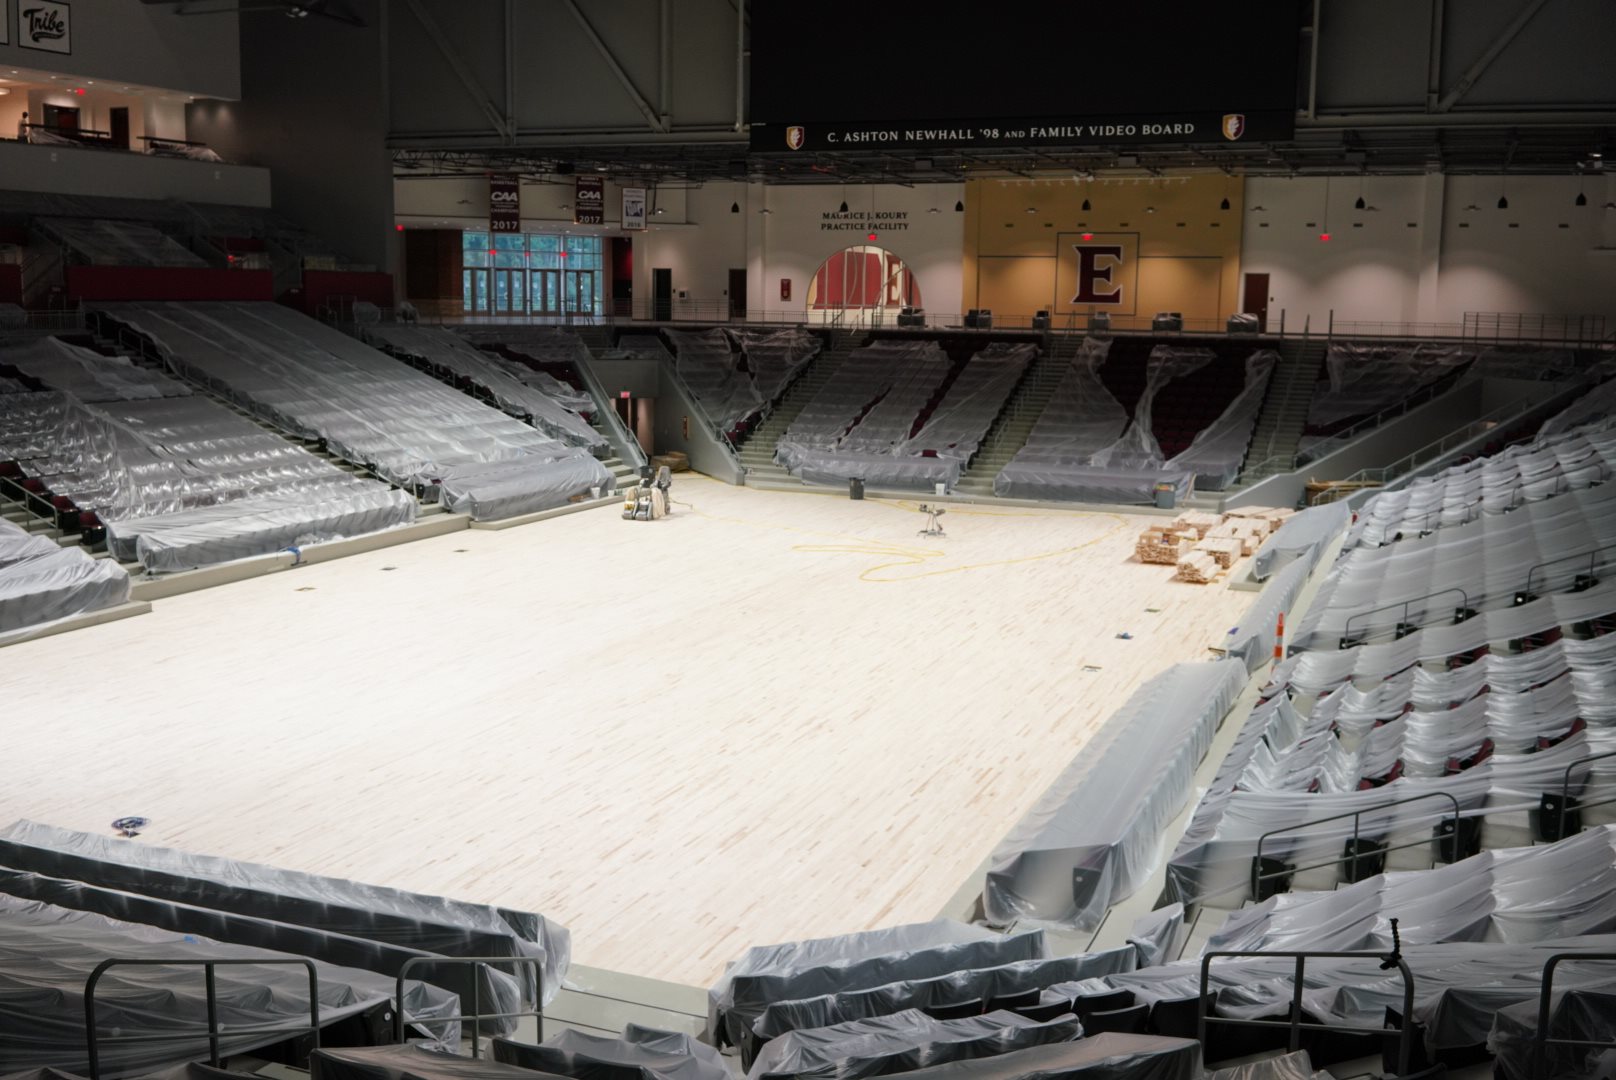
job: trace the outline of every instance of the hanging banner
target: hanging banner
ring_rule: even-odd
[[[626,230],[644,230],[647,226],[647,188],[623,188],[622,193],[622,228]]]
[[[580,177],[575,178],[574,217],[574,224],[602,224],[604,220],[604,180],[599,177]]]
[[[489,228],[491,233],[521,233],[520,182],[518,177],[489,175]]]

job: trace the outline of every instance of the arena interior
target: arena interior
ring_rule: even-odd
[[[0,958],[0,1080],[861,1080],[1318,1080],[1355,1077],[1616,1077],[1616,482],[1616,13],[1607,0],[1254,0],[1250,3],[805,5],[743,0],[0,0]]]

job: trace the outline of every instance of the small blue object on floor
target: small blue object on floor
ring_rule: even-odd
[[[1128,632],[1121,632],[1115,635],[1117,639],[1129,640],[1133,640],[1133,635]]]
[[[150,823],[145,817],[131,816],[117,819],[111,823],[111,827],[118,832],[125,838],[133,838]]]

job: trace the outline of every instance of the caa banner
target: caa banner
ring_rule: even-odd
[[[26,48],[63,54],[72,54],[70,7],[66,0],[18,0],[18,44]],[[0,33],[0,42],[5,39]]]
[[[623,188],[622,193],[622,213],[621,218],[622,228],[626,230],[644,230],[647,226],[647,188]]]
[[[604,220],[604,180],[599,177],[577,177],[575,182],[574,219],[575,224],[602,224]]]
[[[520,184],[519,178],[512,176],[491,176],[489,178],[489,225],[491,233],[521,233]]]

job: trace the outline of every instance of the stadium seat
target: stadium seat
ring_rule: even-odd
[[[1150,1008],[1147,1004],[1141,1003],[1132,1006],[1111,1010],[1091,1012],[1082,1018],[1085,1034],[1091,1035],[1107,1032],[1141,1034],[1145,1032]]]

